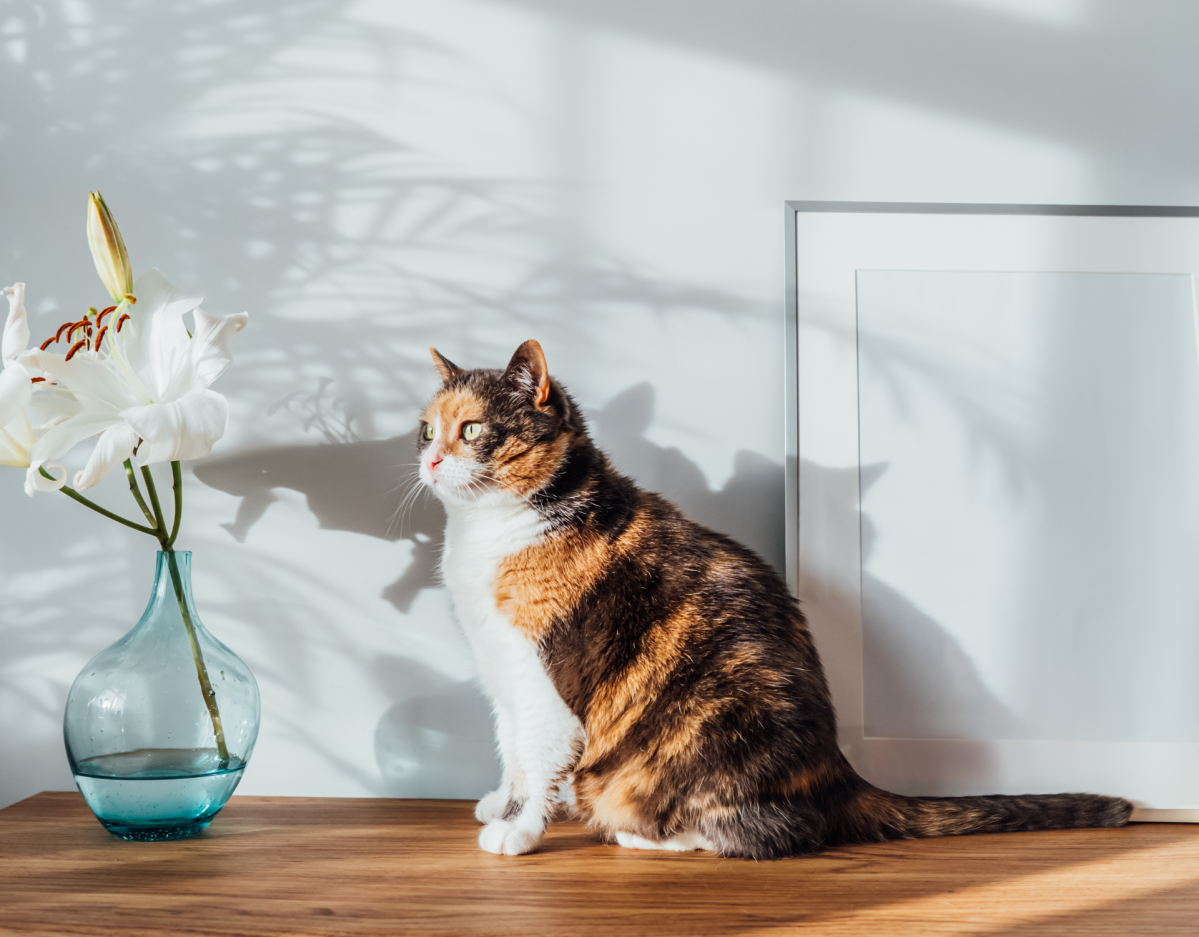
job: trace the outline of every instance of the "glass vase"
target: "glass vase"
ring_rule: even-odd
[[[203,830],[223,807],[239,783],[255,743],[260,721],[260,697],[255,679],[245,663],[206,630],[197,614],[191,590],[191,552],[159,552],[150,602],[138,623],[130,632],[92,659],[76,678],[68,696],[64,719],[64,735],[68,759],[80,792],[101,823],[116,836],[134,840],[163,840],[187,837]]]

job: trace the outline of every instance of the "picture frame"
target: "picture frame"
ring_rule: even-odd
[[[952,364],[956,353],[948,332],[971,335],[983,365],[959,368],[953,379],[986,404],[986,373],[1031,374],[1021,355],[1035,361],[1041,383],[1061,371],[1037,341],[1011,341],[998,333],[1038,326],[1038,309],[1063,325],[1054,353],[1102,385],[1104,355],[1119,357],[1121,336],[1144,320],[1162,348],[1178,348],[1186,315],[1195,318],[1194,277],[1199,265],[1199,209],[1183,207],[822,202],[794,201],[785,203],[786,553],[788,583],[800,600],[822,657],[839,718],[841,746],[860,774],[879,787],[914,796],[1085,791],[1125,796],[1137,804],[1133,819],[1199,823],[1199,708],[1191,715],[1189,667],[1189,629],[1178,652],[1157,619],[1135,625],[1105,609],[1104,641],[1088,641],[1086,617],[1070,626],[1073,647],[1104,645],[1093,663],[1085,653],[1035,661],[1036,687],[1013,683],[1018,719],[989,721],[981,705],[936,695],[957,665],[913,652],[916,691],[876,690],[887,679],[888,608],[905,607],[931,621],[924,606],[939,604],[938,586],[982,575],[979,595],[1010,591],[1001,570],[957,561],[955,551],[972,521],[898,509],[938,504],[936,486],[920,483],[919,460],[928,449],[890,411],[904,384],[887,385],[885,330],[898,315],[906,354],[927,344],[927,361]],[[927,625],[983,686],[996,658],[1020,677],[1021,660],[1042,657],[1035,642],[1004,648],[1005,635],[969,616],[968,639],[948,632],[960,623]],[[942,566],[931,573],[912,550],[904,569],[923,584],[925,602],[910,601],[873,568],[879,526],[871,511],[885,517],[880,533],[893,558],[925,515],[936,532],[918,531]],[[1136,510],[1145,490],[1160,486],[1139,480],[1151,454],[1174,438],[1167,426],[1120,466],[1128,485],[1111,486],[1102,464],[1080,463],[1080,480]],[[1199,323],[1196,319],[1193,369],[1179,349],[1156,411],[1190,410],[1191,369],[1199,375]],[[1054,498],[1037,497],[1035,484],[1014,511],[988,514],[1016,526],[1032,500],[1041,504],[1038,523],[1069,532],[1075,515],[1057,517]],[[1087,704],[1099,676],[1123,667],[1122,698],[1136,701],[1136,719],[1127,719],[1108,691],[1097,710]],[[1070,604],[1088,593],[1043,570],[1032,599]],[[1169,494],[1157,493],[1170,534],[1150,538],[1168,545],[1172,536],[1190,537],[1189,513],[1171,520]],[[1162,548],[1155,568],[1190,569],[1191,547]],[[1098,592],[1120,582],[1122,600],[1136,600],[1137,576],[1120,577],[1118,561],[1113,574],[1099,578]],[[1078,390],[1054,404],[1067,428],[1078,424],[1069,407],[1086,409],[1088,397]],[[926,389],[907,395],[917,422],[940,405]],[[1083,689],[1048,708],[1037,704],[1059,679]],[[960,454],[934,463],[940,487],[956,489],[952,465],[965,465]],[[1068,614],[1041,623],[1047,646],[1058,646]],[[1189,591],[1178,600],[1169,628],[1188,628]],[[991,367],[991,321],[999,324],[995,356],[1009,355],[1008,368]],[[1157,382],[1154,357],[1146,356],[1151,381],[1129,376],[1125,387]],[[1076,565],[1085,573],[1094,559],[1084,538]],[[1140,711],[1167,690],[1185,695],[1178,700]],[[1111,336],[1091,322],[1110,305]],[[957,596],[943,607],[971,610],[971,595]],[[1189,506],[1189,476],[1180,476],[1177,489]],[[970,655],[970,642],[1003,652]],[[1099,434],[1125,432],[1099,421]],[[1036,423],[1044,403],[1026,408]],[[1035,457],[1057,466],[1048,448]],[[928,689],[927,705],[911,703]],[[883,506],[863,512],[864,499]],[[1044,545],[1033,542],[1030,563]]]

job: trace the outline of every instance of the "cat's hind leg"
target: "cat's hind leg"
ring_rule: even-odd
[[[624,832],[615,833],[617,843],[622,847],[646,850],[677,851],[713,850],[715,847],[697,830],[689,830],[672,836],[654,840],[645,838],[635,834]]]

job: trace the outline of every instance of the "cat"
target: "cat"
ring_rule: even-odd
[[[423,414],[418,434],[419,478],[443,503],[447,517],[441,569],[455,612],[476,657],[481,682],[492,701],[504,774],[500,787],[477,803],[481,849],[512,856],[535,850],[553,813],[560,785],[572,784],[576,811],[604,840],[632,848],[712,851],[724,856],[766,859],[812,854],[830,845],[956,834],[1124,825],[1133,807],[1124,799],[1086,794],[909,798],[877,789],[856,774],[837,746],[834,711],[820,661],[798,603],[774,571],[749,549],[682,516],[673,505],[618,473],[592,442],[578,407],[548,370],[541,346],[531,339],[518,348],[505,369],[464,370],[430,348],[442,384]]]

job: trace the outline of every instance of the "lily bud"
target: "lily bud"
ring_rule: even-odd
[[[89,198],[87,231],[89,244],[96,269],[103,283],[114,300],[120,302],[124,294],[132,292],[133,284],[131,268],[124,242],[116,223],[99,192],[91,192]]]

